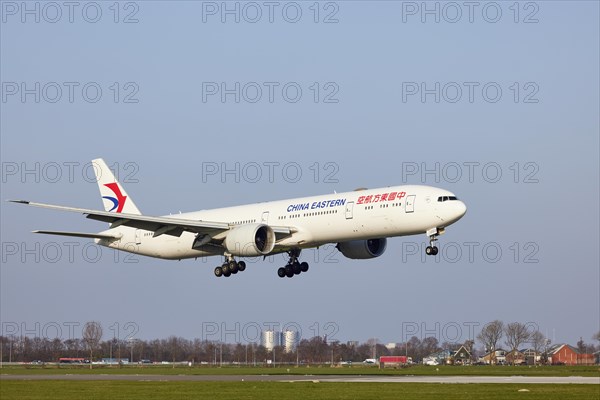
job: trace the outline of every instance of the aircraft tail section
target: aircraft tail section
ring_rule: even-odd
[[[141,213],[133,201],[122,186],[116,179],[113,173],[103,159],[99,158],[92,161],[101,196],[103,200],[105,211],[119,213],[136,214],[141,216]]]

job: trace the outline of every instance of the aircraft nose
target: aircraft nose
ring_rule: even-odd
[[[457,211],[456,209],[457,216],[456,218],[457,220],[463,217],[465,214],[467,210],[466,204],[463,202],[459,200],[456,205]]]

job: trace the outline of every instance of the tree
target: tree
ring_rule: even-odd
[[[580,354],[582,354],[586,352],[586,347],[587,347],[585,343],[581,337],[580,339],[577,343],[577,349]]]
[[[518,322],[514,322],[508,324],[505,329],[505,337],[506,335],[505,343],[513,352],[518,351],[519,346],[530,339],[531,333],[526,325]]]
[[[494,320],[483,327],[481,331],[477,337],[478,340],[484,344],[485,351],[490,353],[494,353],[497,348],[497,344],[502,337],[503,336],[504,328],[503,322],[498,320]],[[496,354],[490,354],[490,364],[494,359]]]
[[[102,336],[102,328],[100,323],[95,321],[89,321],[84,325],[83,332],[83,338],[88,346],[90,353],[90,369],[92,369],[93,354],[93,350],[98,344]]]
[[[546,344],[546,338],[544,334],[543,334],[538,330],[537,330],[532,333],[530,337],[530,341],[535,352],[534,361],[534,365],[536,364],[536,360],[537,356],[541,353],[544,348]]]

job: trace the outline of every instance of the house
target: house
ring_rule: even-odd
[[[595,360],[593,354],[582,354],[578,352],[575,348],[567,344],[558,344],[551,347],[548,352],[548,361],[552,364],[579,365],[593,365]]]
[[[505,364],[506,362],[506,351],[502,349],[498,349],[494,351],[486,354],[482,357],[479,359],[483,362],[487,364]]]
[[[458,349],[454,350],[447,349],[439,351],[435,353],[431,354],[423,359],[423,364],[429,365],[452,364],[461,364],[459,365],[469,364],[471,360],[471,354],[469,350],[462,344]]]
[[[447,350],[442,350],[432,354],[424,358],[423,359],[423,364],[430,365],[437,365],[450,363],[450,361],[452,353],[450,350],[446,349]]]
[[[471,360],[471,352],[463,345],[462,344],[456,351],[455,350],[451,356],[451,360],[454,364],[458,364],[463,365],[470,364]]]
[[[542,353],[539,352],[534,349],[531,348],[521,349],[520,351],[524,356],[526,364],[529,365],[534,365],[542,363]]]
[[[521,351],[514,349],[516,350],[511,350],[510,352],[506,353],[505,358],[507,363],[513,365],[519,365],[526,364],[526,358],[525,354]]]

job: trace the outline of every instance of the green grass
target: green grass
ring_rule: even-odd
[[[546,384],[530,385],[500,384],[467,384],[369,383],[249,382],[165,382],[79,381],[38,381],[34,382],[5,380],[0,382],[0,398],[4,400],[17,399],[21,400],[82,398],[89,399],[143,399],[147,400],[158,399],[162,400],[188,398],[209,399],[266,399],[277,398],[289,400],[303,399],[414,399],[423,400],[444,398],[445,400],[492,399],[542,399],[546,400],[579,399],[599,400],[600,392],[600,385],[554,385]],[[520,389],[528,389],[521,393]]]
[[[181,366],[176,367],[159,365],[141,366],[125,366],[121,368],[114,366],[95,366],[91,371],[88,366],[63,366],[49,365],[47,366],[5,366],[0,370],[0,374],[113,374],[192,375],[342,375],[466,375],[493,376],[512,376],[516,375],[529,376],[600,376],[600,366],[540,366],[536,367],[520,366],[420,366],[420,365],[397,369],[388,368],[382,369],[372,366],[330,367],[282,366],[274,368],[254,367],[237,367],[233,366],[221,367],[197,366],[193,367]]]

